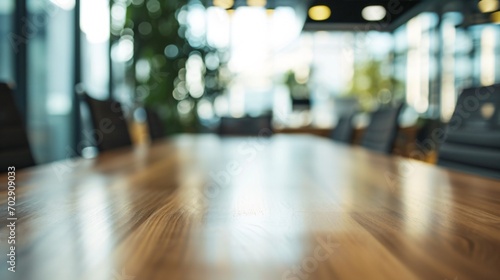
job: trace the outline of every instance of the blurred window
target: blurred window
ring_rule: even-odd
[[[74,35],[74,0],[61,0],[53,1],[27,0],[28,19],[20,22],[31,30],[28,47],[28,67],[27,71],[28,79],[28,91],[27,95],[28,109],[27,123],[31,144],[37,163],[44,163],[66,158],[71,155],[72,117],[72,102],[74,94],[73,81]]]
[[[14,0],[2,0],[0,3],[0,38],[3,38],[0,41],[0,81],[7,81],[12,82],[14,79],[14,70],[13,68],[14,50],[10,40],[13,30],[12,21],[13,23],[13,17],[15,2]]]
[[[81,0],[80,27],[82,31],[82,38],[81,42],[82,54],[82,80],[84,88],[90,96],[100,99],[104,99],[109,98],[109,48],[110,26],[110,9],[108,0]]]
[[[442,85],[440,93],[441,103],[441,119],[447,121],[451,118],[458,96],[463,88],[481,86],[486,86],[500,82],[500,26],[493,24],[480,24],[464,28],[459,25],[462,20],[462,14],[455,12],[444,13],[442,22],[441,33],[443,37],[442,51],[443,55],[442,57],[443,69],[441,76]]]

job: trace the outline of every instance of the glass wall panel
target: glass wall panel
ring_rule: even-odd
[[[475,80],[476,84],[485,86],[500,82],[500,25],[488,24],[486,25],[480,25],[472,27],[470,32],[473,39],[475,48],[474,47],[473,57],[475,65]]]
[[[394,77],[400,81],[402,85],[399,90],[406,96],[406,103],[420,114],[426,115],[430,116],[435,109],[435,104],[438,100],[433,100],[432,95],[436,88],[436,82],[438,69],[438,40],[436,28],[439,17],[433,13],[422,13],[409,21],[394,32],[395,46],[394,73]]]
[[[499,64],[500,58],[500,26],[493,24],[481,24],[464,27],[460,25],[462,21],[462,15],[457,12],[450,12],[443,15],[441,31],[443,38],[442,51],[443,55],[442,57],[443,69],[441,77],[442,84],[441,91],[441,119],[445,121],[449,120],[455,108],[456,101],[463,88],[491,85],[500,82],[499,75],[500,68]]]
[[[110,26],[110,9],[108,0],[85,0],[81,1],[80,26],[82,33],[81,47],[82,49],[82,80],[84,88],[91,96],[100,99],[105,99],[109,97],[109,48]]]
[[[13,20],[14,7],[15,3],[14,0],[2,0],[0,3],[0,38],[3,38],[0,41],[0,81],[7,81],[12,82],[14,79],[13,59],[14,53],[14,48],[11,41],[13,34],[13,28],[12,24]]]
[[[68,0],[51,1],[47,0],[28,0],[28,19],[25,23],[31,32],[28,44],[28,114],[27,118],[30,140],[37,163],[44,163],[65,158],[71,155],[71,124],[73,123],[71,111],[74,93],[73,82],[73,68],[74,46],[73,42],[74,24],[74,1]]]

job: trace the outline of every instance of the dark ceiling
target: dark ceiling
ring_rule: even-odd
[[[451,0],[266,0],[266,8],[271,9],[281,6],[290,6],[294,8],[299,16],[303,15],[305,22],[304,30],[354,30],[364,31],[370,30],[390,31],[394,29],[422,11],[422,9],[415,9],[421,5],[424,1],[427,5],[434,2],[449,1]],[[378,22],[370,22],[363,19],[361,13],[364,7],[372,5],[380,5],[386,8],[387,14],[385,18]],[[317,5],[325,5],[330,7],[331,15],[327,20],[321,21],[314,21],[306,16],[308,8]],[[228,3],[233,3],[232,9],[247,5],[247,0],[227,0]],[[214,0],[206,0],[208,5],[213,5]]]
[[[415,11],[415,7],[425,1],[420,0],[311,0],[310,7],[317,5],[325,5],[330,7],[331,15],[327,20],[321,21],[315,21],[307,17],[306,23],[304,29],[307,30],[356,30],[363,31],[372,29],[377,30],[391,30],[398,26],[409,18],[409,13]],[[387,13],[385,18],[378,22],[372,22],[364,20],[361,14],[364,8],[372,5],[380,5],[385,7]]]
[[[465,27],[471,25],[482,24],[491,22],[490,17],[488,13],[481,13],[478,8],[478,0],[266,0],[266,8],[271,9],[282,6],[289,6],[293,7],[300,18],[305,21],[304,30],[338,30],[361,31],[377,30],[380,31],[392,31],[420,13],[425,12],[437,12],[444,13],[450,11],[460,11],[464,16],[464,21],[460,24]],[[362,11],[366,6],[378,5],[383,6],[386,10],[386,17],[377,22],[367,21],[362,17]],[[307,14],[308,9],[317,5],[325,5],[329,7],[331,11],[331,15],[328,19],[321,21],[313,21]],[[234,9],[242,6],[247,6],[249,0],[220,0],[224,3],[232,3],[230,9]],[[213,5],[214,0],[206,0],[208,5]]]

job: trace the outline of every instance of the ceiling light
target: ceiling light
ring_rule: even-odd
[[[311,19],[317,21],[322,21],[328,19],[331,15],[331,11],[329,7],[324,5],[316,5],[318,6],[314,6],[309,9],[308,14]]]
[[[488,13],[496,11],[499,7],[499,1],[497,0],[482,0],[478,3],[478,7],[480,11],[484,13]]]
[[[493,23],[495,23],[500,24],[500,11],[498,11],[496,12],[491,14],[491,19]]]
[[[248,6],[259,7],[265,7],[267,3],[267,1],[265,0],[247,0],[247,4]]]
[[[378,21],[383,19],[386,15],[386,10],[383,6],[377,5],[372,5],[374,6],[369,6],[365,7],[362,11],[362,16],[365,20],[370,21]]]
[[[213,0],[213,5],[219,7],[224,8],[222,9],[227,9],[231,8],[234,4],[234,0]]]

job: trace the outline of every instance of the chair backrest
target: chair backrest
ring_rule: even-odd
[[[361,144],[364,147],[374,151],[389,154],[391,153],[398,133],[398,118],[403,105],[403,103],[394,108],[387,108],[376,110],[371,116],[371,120],[362,137]]]
[[[145,108],[148,126],[148,129],[151,140],[155,140],[159,139],[164,138],[166,134],[165,133],[164,125],[161,119],[157,113],[157,112],[150,108]]]
[[[455,111],[446,129],[446,133],[444,141],[439,150],[438,161],[438,165],[461,171],[500,179],[500,84],[495,86],[464,89],[459,97]]]
[[[7,172],[8,167],[13,166],[17,169],[34,166],[35,164],[31,151],[24,124],[19,111],[16,106],[11,88],[6,83],[0,83],[0,173]]]
[[[426,140],[434,138],[433,134],[437,129],[441,129],[444,128],[444,124],[438,119],[420,118],[418,122],[421,123],[421,124],[418,129],[416,136],[416,141],[419,143],[425,142]]]
[[[123,113],[122,108],[119,102],[108,100],[97,100],[91,97],[87,94],[83,93],[83,98],[89,108],[92,122],[94,129],[94,133],[92,133],[96,145],[99,151],[104,151],[133,145],[132,143],[127,123]]]
[[[233,135],[236,136],[269,136],[270,133],[272,133],[272,115],[265,115],[258,117],[246,117],[240,118],[222,117],[220,122],[219,129],[219,134],[225,136]]]
[[[354,133],[354,128],[352,124],[353,119],[355,115],[356,114],[348,114],[350,115],[341,116],[338,122],[331,135],[331,138],[336,141],[344,143],[351,143]]]

